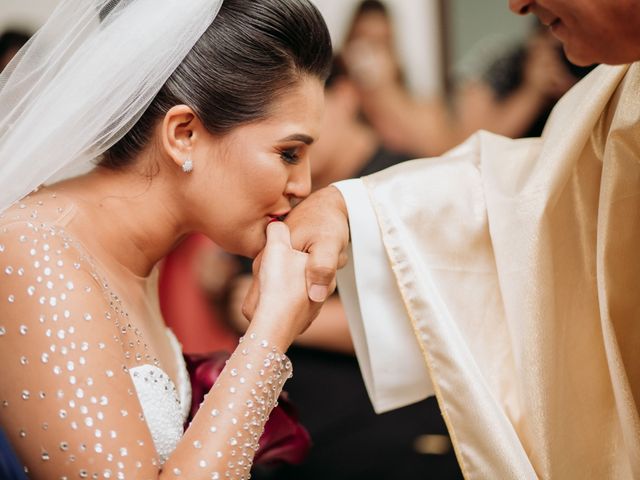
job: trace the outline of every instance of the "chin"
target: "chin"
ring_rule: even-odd
[[[250,258],[254,258],[260,253],[261,249],[251,245],[235,243],[224,245],[220,245],[226,252],[234,255],[238,255]]]
[[[255,259],[262,250],[262,248],[251,248],[253,249],[248,249],[238,254],[252,259]]]
[[[236,243],[229,249],[230,253],[238,254],[239,255],[250,258],[254,258],[264,249],[266,242],[266,237],[264,233],[260,232],[259,234],[247,235],[242,243]]]
[[[248,226],[246,225],[237,226],[226,231],[223,235],[219,234],[211,237],[222,249],[229,253],[250,258],[254,258],[264,249],[266,242],[266,234],[264,230],[265,226],[258,224],[257,226],[253,225]]]
[[[593,65],[597,63],[613,63],[606,58],[608,55],[588,47],[569,43],[564,45],[564,51],[567,58],[573,65],[584,67]]]
[[[597,57],[589,56],[578,56],[566,55],[570,62],[577,66],[582,67],[587,67],[593,65],[597,63],[607,63],[612,64],[604,59],[598,59]]]

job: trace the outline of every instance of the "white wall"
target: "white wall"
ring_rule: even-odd
[[[438,20],[439,14],[436,0],[386,0],[396,24],[397,43],[410,88],[417,94],[424,95],[441,89],[440,39]],[[47,18],[59,0],[0,0],[0,31],[9,26],[14,26],[34,30]],[[352,15],[352,10],[359,0],[313,0],[326,18],[337,48],[341,44]]]
[[[59,0],[0,0],[0,32],[8,27],[16,27],[34,31],[42,24],[53,10],[57,4]]]
[[[477,73],[479,69],[485,67],[498,56],[521,42],[531,29],[535,20],[530,16],[519,16],[512,13],[509,9],[506,0],[447,0],[448,9],[449,27],[448,33],[451,44],[451,60],[454,73],[464,76]]]
[[[412,91],[419,95],[426,95],[441,91],[442,85],[440,32],[438,4],[437,0],[385,0],[394,20],[399,52],[409,85]],[[350,23],[353,10],[360,0],[312,0],[323,14],[330,29],[336,50],[340,49]]]

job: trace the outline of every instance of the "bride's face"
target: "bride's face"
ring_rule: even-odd
[[[238,127],[222,137],[208,135],[204,147],[193,153],[201,158],[194,158],[194,190],[191,194],[197,209],[199,228],[223,248],[231,252],[253,257],[261,251],[266,241],[265,231],[268,223],[278,216],[286,215],[295,203],[310,194],[310,148],[317,138],[322,118],[324,98],[323,84],[318,80],[309,76],[274,102],[270,114],[266,119]]]

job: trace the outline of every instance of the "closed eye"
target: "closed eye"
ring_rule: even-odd
[[[280,156],[286,163],[294,165],[298,164],[300,160],[298,148],[293,148],[280,151]]]

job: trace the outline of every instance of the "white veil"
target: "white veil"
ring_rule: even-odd
[[[223,0],[62,0],[52,16],[16,56],[0,77],[0,212],[40,185],[54,178],[68,177],[89,169],[96,158],[120,139],[136,122],[159,90],[213,20]]]

